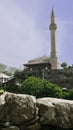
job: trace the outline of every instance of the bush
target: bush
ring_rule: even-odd
[[[64,90],[63,95],[63,99],[69,99],[69,92],[67,91],[65,92]]]
[[[14,93],[19,93],[19,87],[17,86],[7,86],[3,89],[6,91]]]
[[[73,89],[71,89],[68,93],[68,98],[69,100],[73,100]]]
[[[20,91],[21,89],[21,93],[23,93],[33,95],[37,97],[37,98],[46,97],[55,97],[62,98],[62,90],[60,89],[61,88],[45,80],[42,80],[38,78],[32,77],[30,77],[26,79],[21,86]]]
[[[69,100],[73,100],[73,89],[70,90],[66,92],[63,92],[63,98]]]
[[[64,61],[61,65],[61,68],[62,66],[64,70],[65,69],[67,68],[67,63],[65,62]]]

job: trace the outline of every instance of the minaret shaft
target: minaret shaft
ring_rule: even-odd
[[[51,17],[51,23],[49,27],[50,31],[51,39],[51,49],[50,60],[52,67],[52,69],[57,69],[57,62],[56,49],[56,33],[57,25],[55,23],[55,19],[54,10],[52,8]]]
[[[51,57],[56,57],[56,43],[55,45],[56,41],[55,37],[55,33],[52,29],[51,34]]]

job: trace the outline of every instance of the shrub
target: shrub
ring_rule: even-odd
[[[63,91],[63,99],[69,99],[69,92],[68,91],[64,92],[66,91]]]
[[[68,98],[69,100],[73,100],[73,89],[72,89],[70,90],[69,90],[68,94]]]
[[[17,86],[7,86],[3,89],[6,91],[14,93],[19,93],[19,87]]]
[[[65,69],[67,68],[67,63],[65,62],[64,61],[61,65],[61,68],[62,66],[64,70]]]
[[[62,90],[61,90],[59,86],[58,88],[58,86],[51,83],[45,80],[42,80],[38,78],[32,77],[30,77],[26,79],[21,86],[20,90],[21,88],[21,93],[23,93],[33,95],[37,97],[37,98],[46,97],[55,97],[62,98]]]

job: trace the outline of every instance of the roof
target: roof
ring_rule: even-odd
[[[3,73],[0,73],[0,78],[7,78],[8,80],[9,76]]]
[[[24,64],[24,66],[29,65],[40,64],[45,63],[49,63],[50,65],[50,62],[49,57],[45,56],[41,57],[39,57],[35,59],[28,61],[28,63],[26,64]]]

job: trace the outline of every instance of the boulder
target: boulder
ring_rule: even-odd
[[[4,94],[0,96],[0,123],[1,121],[8,122],[6,121],[10,122],[9,121],[15,124],[20,124],[24,122],[27,122],[33,120],[37,117],[38,113],[38,108],[36,106],[36,98],[32,96],[28,95],[16,94],[5,92]]]
[[[34,96],[22,94],[15,94],[6,92],[1,95],[0,96],[0,129],[3,130],[36,130],[54,130],[54,129],[58,130],[63,130],[67,129],[70,130],[72,128],[73,130],[73,101],[61,99],[53,98],[44,98],[36,99]]]
[[[37,101],[37,105],[39,109],[39,113],[40,123],[43,125],[49,125],[56,126],[62,128],[73,128],[73,101],[60,99],[54,98],[41,98],[43,99],[38,99]]]

